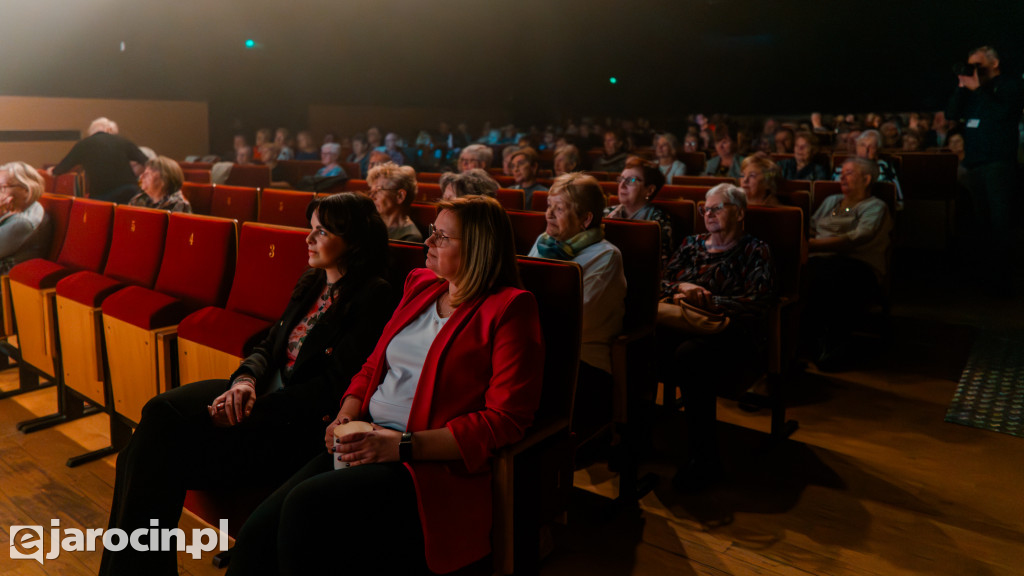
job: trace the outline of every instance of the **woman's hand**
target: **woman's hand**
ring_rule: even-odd
[[[240,378],[235,380],[230,389],[216,398],[208,408],[211,418],[216,426],[225,427],[233,426],[243,421],[251,412],[256,399],[255,386],[250,378]]]
[[[715,306],[712,297],[712,293],[703,287],[690,283],[681,283],[676,286],[673,298],[674,301],[684,300],[688,303],[706,310],[712,310]]]
[[[382,462],[395,462],[399,460],[399,444],[401,440],[402,433],[391,429],[380,427],[374,423],[372,432],[358,433],[349,434],[341,437],[336,452],[341,453],[340,459],[345,462],[349,462],[353,466],[364,464]]]

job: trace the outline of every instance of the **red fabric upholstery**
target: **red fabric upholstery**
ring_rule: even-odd
[[[158,291],[184,300],[191,310],[210,305],[222,306],[226,301],[234,268],[236,249],[236,225],[232,220],[178,213],[170,214],[164,252],[155,288]]]
[[[260,195],[259,206],[259,221],[264,223],[309,229],[309,221],[306,217],[306,210],[315,193],[274,189],[263,189]]]
[[[696,205],[693,201],[681,199],[666,200],[661,199],[659,194],[659,197],[651,203],[663,210],[669,215],[672,225],[674,243],[678,245],[687,236],[693,234],[696,211]]]
[[[431,204],[414,202],[411,206],[409,215],[410,219],[414,222],[425,240],[427,238],[429,225],[434,223],[437,215],[437,204]]]
[[[625,315],[623,321],[623,331],[627,332],[642,327],[654,325],[660,288],[660,228],[656,222],[606,219],[604,223],[606,240],[618,247],[622,254],[623,268],[627,283],[627,293],[625,301]]]
[[[21,263],[13,267],[9,273],[10,280],[35,289],[45,289],[53,287],[60,279],[75,271],[57,263],[42,259],[33,259]]]
[[[110,238],[114,207],[113,203],[78,198],[72,205],[68,227],[67,240],[61,250],[57,263],[76,270],[83,269],[98,271],[102,269],[106,259]]]
[[[162,257],[168,222],[168,215],[166,211],[127,206],[116,206],[111,245],[104,274],[124,283],[152,287],[156,279]]]
[[[225,182],[226,185],[234,186],[260,188],[269,186],[271,182],[271,176],[269,167],[262,165],[242,165],[234,164]]]
[[[440,178],[442,175],[442,173],[436,173],[422,172],[418,173],[416,179],[419,184],[426,183],[439,183]]]
[[[101,307],[103,314],[129,323],[143,329],[148,330],[174,325],[182,320],[189,311],[184,302],[172,296],[137,286],[129,286],[107,297],[102,303]]]
[[[522,190],[506,189],[502,188],[497,191],[497,201],[507,210],[511,209],[518,210],[523,210],[525,207],[525,192]]]
[[[366,180],[358,179],[349,179],[340,191],[351,192],[366,192],[369,190],[369,186]]]
[[[51,241],[51,245],[47,260],[56,261],[59,255],[66,237],[70,216],[71,208],[74,200],[72,198],[59,196],[48,194],[43,194],[39,201],[44,208],[51,221],[53,231]]]
[[[362,178],[366,176],[366,175],[362,173],[360,164],[357,162],[338,162],[339,166],[343,169],[346,175],[350,178]]]
[[[194,214],[209,215],[211,210],[213,191],[213,185],[209,183],[197,183],[185,181],[182,186],[182,192],[191,205]]]
[[[699,202],[705,199],[707,191],[714,187],[709,185],[664,185],[655,198],[662,200],[684,199]]]
[[[283,175],[284,180],[295,187],[304,176],[313,176],[324,165],[319,161],[289,160],[283,160],[278,162],[277,166],[279,170]],[[346,174],[351,178],[359,178],[359,176],[350,172],[346,168]]]
[[[188,315],[178,324],[178,337],[240,357],[247,356],[255,344],[270,326],[271,322],[243,314],[212,306],[203,308]],[[287,295],[281,303],[287,304]]]
[[[66,196],[75,197],[76,187],[78,179],[78,173],[74,172],[70,172],[56,177],[52,193]]]
[[[237,220],[239,224],[249,221],[258,221],[258,192],[257,188],[236,186],[214,185],[210,211],[210,215],[225,218]]]
[[[308,248],[306,242],[307,232],[303,230],[278,228],[254,223],[243,224],[239,246],[236,270],[226,308],[232,311],[262,319],[271,322],[277,320],[283,312],[296,282],[308,266]]]
[[[441,200],[443,194],[439,184],[420,182],[417,185],[417,201],[426,202],[437,202]]]
[[[57,294],[84,305],[95,308],[99,306],[105,299],[115,292],[126,286],[124,282],[90,271],[80,271],[67,276],[56,283]]]
[[[516,253],[522,256],[527,255],[539,235],[545,231],[547,225],[544,213],[521,211],[507,211],[507,212],[510,219],[514,233]],[[534,192],[535,199],[539,192]]]
[[[547,208],[548,191],[535,191],[531,197],[531,206],[527,208],[532,211],[545,212]]]
[[[210,170],[183,170],[184,178],[186,182],[191,182],[203,184],[210,184],[212,176]]]
[[[394,288],[404,287],[406,278],[411,270],[425,266],[426,247],[424,244],[389,240],[389,271],[388,280]]]

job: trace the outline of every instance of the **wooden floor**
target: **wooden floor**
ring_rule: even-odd
[[[768,425],[766,414],[747,414],[723,399],[719,406],[721,444],[730,479],[721,487],[693,497],[675,494],[668,485],[684,436],[680,413],[664,412],[655,417],[655,444],[643,469],[661,474],[662,483],[643,499],[640,510],[618,509],[605,497],[615,494],[618,479],[600,462],[578,472],[569,525],[555,532],[556,547],[541,569],[545,576],[577,575],[731,574],[788,575],[1024,575],[1024,440],[942,421],[977,329],[1024,326],[1024,301],[994,302],[975,297],[973,287],[943,284],[926,271],[919,273],[896,288],[892,341],[885,350],[879,342],[862,370],[827,376],[810,369],[794,387],[789,415],[801,424],[791,441],[766,453],[758,450]],[[27,436],[15,430],[15,422],[55,409],[52,389],[0,401],[0,529],[7,533],[13,524],[43,524],[58,516],[63,527],[105,527],[113,483],[113,456],[72,470],[63,465],[68,456],[106,445],[106,423],[99,415]],[[42,565],[0,554],[0,574],[95,574],[99,553],[64,553]],[[180,555],[182,574],[220,574],[207,555],[199,561]],[[16,385],[14,371],[0,372],[0,389]],[[200,525],[186,514],[181,527],[189,530]]]

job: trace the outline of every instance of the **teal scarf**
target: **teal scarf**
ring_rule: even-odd
[[[537,242],[537,246],[540,256],[545,258],[572,261],[583,249],[604,239],[603,227],[596,227],[584,231],[572,237],[567,242],[562,242],[551,237],[546,233],[542,233]]]

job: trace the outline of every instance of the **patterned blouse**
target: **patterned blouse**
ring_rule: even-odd
[[[615,219],[642,220],[654,221],[658,223],[660,228],[661,252],[661,268],[664,269],[674,248],[673,241],[673,233],[671,219],[661,208],[648,203],[632,216],[626,216],[624,207],[620,205],[606,209],[605,217]]]
[[[768,245],[748,234],[744,235],[734,247],[724,252],[711,253],[705,248],[711,234],[706,233],[687,237],[676,252],[662,275],[662,296],[667,297],[673,293],[677,285],[684,282],[699,285],[712,293],[715,305],[729,316],[740,314],[758,314],[775,295],[775,267]]]
[[[286,351],[286,363],[282,369],[283,375],[290,376],[301,347],[309,332],[330,308],[333,303],[331,292],[333,284],[327,283],[321,293],[314,301],[308,313],[297,324],[289,336]]]
[[[184,196],[180,189],[172,194],[166,195],[160,202],[155,202],[144,192],[139,193],[130,199],[129,205],[164,210],[171,212],[192,213],[191,205]]]

